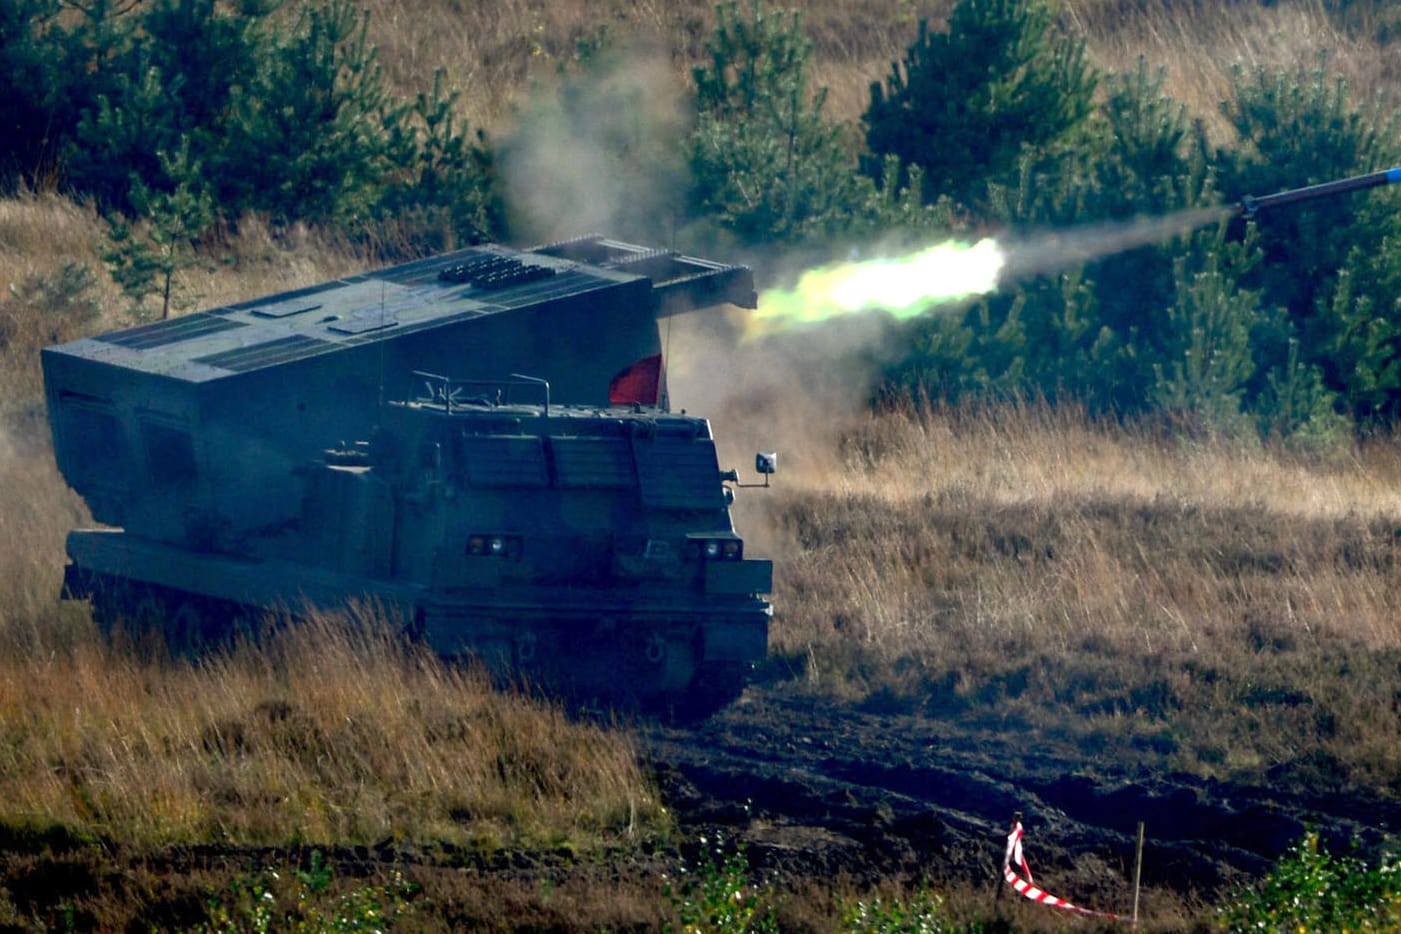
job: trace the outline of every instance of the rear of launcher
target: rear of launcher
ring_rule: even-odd
[[[246,617],[368,600],[383,606],[444,655],[477,655],[494,670],[570,695],[652,704],[701,714],[733,698],[766,650],[771,563],[749,558],[729,516],[730,495],[706,420],[667,411],[658,318],[727,302],[753,308],[756,300],[749,270],[595,237],[524,251],[485,245],[261,299],[48,348],[42,353],[47,397],[59,469],[105,528],[70,533],[64,595],[91,600],[99,623],[160,629],[175,646],[190,647],[227,635]]]

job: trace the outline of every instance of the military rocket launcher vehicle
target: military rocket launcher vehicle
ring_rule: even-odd
[[[58,467],[104,528],[75,530],[68,536],[64,596],[89,600],[100,624],[160,629],[175,647],[192,648],[227,635],[243,619],[365,600],[382,605],[444,656],[476,655],[494,671],[576,696],[666,705],[682,712],[704,712],[735,697],[750,667],[765,656],[772,563],[749,556],[729,514],[737,472],[721,470],[707,420],[668,409],[658,319],[727,302],[753,309],[756,299],[750,270],[591,236],[525,251],[488,244],[298,290],[46,348],[41,358]],[[773,473],[774,455],[758,455],[756,469]]]

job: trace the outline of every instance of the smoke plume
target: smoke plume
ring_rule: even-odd
[[[581,65],[582,74],[548,90],[537,89],[522,107],[514,130],[500,142],[499,166],[506,186],[506,202],[516,240],[546,242],[596,232],[647,243],[666,243],[685,201],[685,162],[674,141],[683,136],[689,119],[674,68],[662,55],[646,50],[634,51]]]

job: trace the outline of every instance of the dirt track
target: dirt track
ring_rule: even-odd
[[[1144,775],[1110,762],[1089,760],[1049,738],[1006,731],[997,727],[859,711],[770,689],[751,689],[741,701],[695,729],[657,729],[645,733],[644,746],[662,776],[665,795],[685,828],[721,827],[749,842],[751,858],[797,872],[844,871],[861,880],[908,874],[981,882],[998,874],[1007,829],[1015,812],[1023,812],[1028,860],[1074,887],[1067,897],[1117,899],[1129,888],[1137,824],[1146,823],[1143,883],[1211,896],[1231,883],[1262,872],[1310,826],[1338,842],[1380,843],[1380,833],[1401,827],[1401,804],[1343,795],[1301,795],[1289,789],[1208,781],[1187,775]]]

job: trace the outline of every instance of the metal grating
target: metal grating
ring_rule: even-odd
[[[714,443],[708,439],[693,440],[667,437],[658,437],[654,440],[634,439],[634,451],[643,503],[654,508],[702,510],[724,508],[723,490]]]
[[[537,436],[524,435],[520,436],[494,436],[466,437],[462,440],[468,478],[473,485],[487,487],[529,487],[538,488],[548,486],[548,476],[541,439]]]
[[[193,362],[200,363],[236,372],[242,372],[292,361],[313,355],[322,349],[337,346],[330,342],[299,334],[295,334],[284,338],[195,358]]]
[[[246,326],[243,322],[203,313],[184,316],[95,337],[94,340],[135,350],[146,350]]]
[[[636,487],[637,483],[629,442],[622,438],[597,438],[551,437],[550,442],[559,483],[562,488],[624,489]]]

